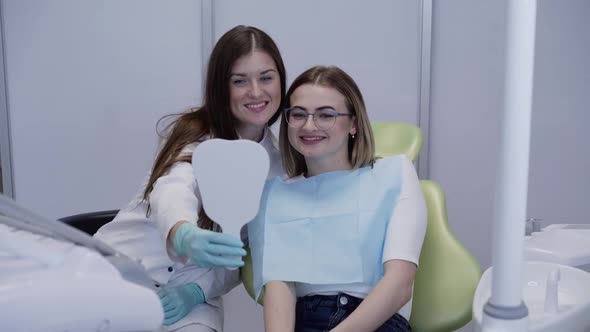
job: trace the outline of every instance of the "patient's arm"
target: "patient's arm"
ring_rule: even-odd
[[[296,297],[293,284],[281,281],[271,281],[265,285],[264,304],[264,324],[266,332],[272,332],[277,331],[279,332],[294,331],[295,325],[295,315]]]
[[[384,276],[352,314],[331,331],[336,332],[352,331],[357,332],[370,331],[374,331],[398,311],[404,305],[409,301],[411,297],[414,277],[417,269],[415,264],[404,260],[393,259],[384,263]]]

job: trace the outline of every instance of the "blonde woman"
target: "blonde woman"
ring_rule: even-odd
[[[337,67],[313,67],[297,77],[286,94],[287,106],[281,121],[280,144],[283,164],[290,179],[275,178],[267,183],[258,218],[249,225],[249,236],[254,266],[254,282],[258,295],[264,284],[264,319],[266,331],[355,331],[411,331],[409,320],[413,283],[426,227],[426,211],[424,199],[413,164],[405,155],[376,159],[374,155],[374,140],[361,92],[350,76]]]

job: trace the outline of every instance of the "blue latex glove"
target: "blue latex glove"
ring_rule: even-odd
[[[190,283],[180,286],[163,288],[158,293],[164,312],[164,325],[170,325],[178,321],[187,315],[195,305],[204,303],[205,297],[201,288],[195,283]]]
[[[245,256],[246,254],[242,241],[235,237],[230,235],[202,229],[193,224],[185,223],[178,228],[174,237],[173,243],[174,249],[178,255],[188,257],[199,267],[231,267],[235,268],[245,265],[240,256]]]

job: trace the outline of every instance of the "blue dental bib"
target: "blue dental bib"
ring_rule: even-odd
[[[258,216],[247,225],[254,272],[254,288],[258,299],[262,288],[267,282],[275,280],[316,284],[334,284],[365,283],[373,286],[383,277],[382,252],[388,224],[394,210],[401,187],[401,156],[378,159],[374,165],[350,171],[334,171],[288,183],[277,177],[266,182]]]

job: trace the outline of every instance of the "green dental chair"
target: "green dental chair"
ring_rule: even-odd
[[[399,122],[371,122],[376,146],[375,147],[375,152],[377,156],[384,157],[394,155],[405,154],[413,161],[415,161],[419,154],[423,145],[423,138],[421,130],[415,126]]]
[[[428,225],[421,253],[418,270],[415,278],[411,318],[410,321],[413,331],[422,332],[445,332],[455,331],[469,322],[472,318],[472,307],[473,297],[481,275],[481,269],[479,264],[469,251],[459,242],[448,225],[445,196],[441,187],[431,180],[420,180],[426,202],[428,214]]]
[[[414,285],[412,309],[410,323],[414,332],[450,332],[460,328],[471,320],[472,304],[474,293],[481,275],[481,270],[477,261],[455,237],[448,224],[444,191],[435,182],[428,180],[421,180],[421,186],[425,197],[428,214],[428,224]],[[382,157],[404,153],[413,161],[417,158],[422,147],[423,141],[421,130],[417,126],[396,122],[373,122],[372,127],[374,132],[376,145],[376,155]],[[243,284],[250,296],[254,299],[252,262],[249,253],[245,258],[245,265],[241,270]]]

